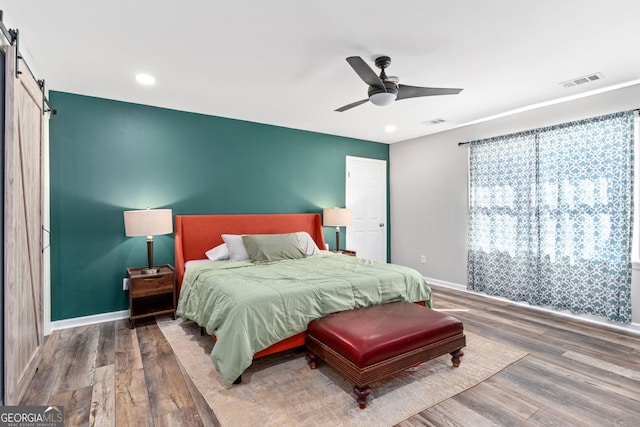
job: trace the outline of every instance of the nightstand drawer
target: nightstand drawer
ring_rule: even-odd
[[[173,290],[173,274],[166,275],[152,277],[135,277],[131,279],[130,286],[131,297],[142,297],[156,295],[164,293],[171,293]]]

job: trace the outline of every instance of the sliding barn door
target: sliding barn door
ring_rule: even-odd
[[[5,296],[4,300],[5,328],[5,405],[18,405],[40,362],[43,333],[42,328],[42,185],[43,95],[37,83],[24,63],[20,61],[17,66],[22,73],[16,79],[16,52],[14,46],[7,46],[5,74],[5,157],[4,218],[4,278]]]

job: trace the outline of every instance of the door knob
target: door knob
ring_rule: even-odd
[[[379,226],[380,227],[384,227],[384,223],[380,223]]]

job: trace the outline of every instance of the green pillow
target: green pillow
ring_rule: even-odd
[[[286,234],[271,234],[249,235],[242,235],[243,242],[250,259],[254,262],[260,263],[263,262],[269,262],[287,259],[293,259],[304,258],[308,255],[300,247],[295,233],[290,233]]]

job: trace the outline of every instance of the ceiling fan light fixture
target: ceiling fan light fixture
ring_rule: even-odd
[[[391,104],[396,98],[397,94],[388,92],[381,92],[370,95],[369,99],[374,105],[381,106],[385,106]]]
[[[381,71],[379,77],[361,57],[357,56],[346,57],[346,60],[363,82],[369,86],[368,93],[368,99],[366,99],[348,104],[335,110],[339,112],[343,112],[363,104],[369,101],[375,105],[380,106],[386,106],[397,100],[427,96],[458,94],[463,89],[451,88],[441,88],[423,87],[400,84],[398,78],[393,76],[387,76],[385,70],[391,63],[390,57],[386,56],[381,56],[375,59],[375,64]]]

